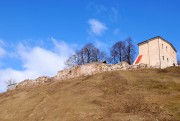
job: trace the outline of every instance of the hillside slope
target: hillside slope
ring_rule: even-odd
[[[180,121],[180,67],[173,67],[164,70],[154,69],[139,70],[129,71],[122,71],[106,72],[99,74],[62,81],[58,81],[43,85],[18,89],[8,92],[0,94],[0,121],[69,121],[115,121]]]

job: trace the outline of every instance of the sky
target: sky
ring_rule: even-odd
[[[56,75],[57,71],[61,70],[65,67],[64,62],[70,55],[87,43],[91,42],[100,49],[108,52],[109,48],[116,42],[131,37],[135,45],[138,43],[156,36],[160,36],[173,44],[178,52],[178,57],[180,57],[180,1],[178,0],[104,0],[0,0],[0,92],[6,91],[6,82],[11,79],[17,82],[23,81],[25,79],[34,79],[40,76],[52,76]]]

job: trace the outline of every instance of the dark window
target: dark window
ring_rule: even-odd
[[[163,48],[163,43],[162,45],[162,50]]]
[[[169,61],[168,57],[167,59],[167,63]]]
[[[167,50],[167,45],[166,47],[166,52]]]
[[[164,60],[164,56],[162,56],[163,61]]]

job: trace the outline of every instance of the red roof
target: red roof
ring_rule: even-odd
[[[143,55],[139,55],[135,63],[136,64],[138,64],[140,61]]]

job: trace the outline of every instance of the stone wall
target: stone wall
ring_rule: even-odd
[[[90,63],[88,64],[82,65],[73,67],[73,68],[60,71],[59,71],[55,77],[55,79],[61,80],[70,79],[68,78],[73,78],[81,76],[91,75],[94,74],[106,71],[110,71],[112,66],[110,65],[109,65],[102,63]],[[116,68],[117,68],[115,64],[113,67]]]
[[[125,70],[131,70],[143,68],[147,68],[147,65],[146,64],[134,65],[129,65],[129,64],[125,62],[122,62],[118,64],[111,64],[97,63],[93,63],[77,66],[74,67],[70,69],[63,70],[58,72],[56,76],[53,78],[56,80],[64,80],[77,77],[89,75],[100,73],[107,71]]]
[[[68,79],[75,78],[77,77],[90,75],[100,73],[107,71],[125,70],[129,70],[142,69],[147,68],[147,66],[146,64],[134,65],[129,65],[128,63],[124,62],[122,62],[118,64],[108,64],[102,63],[96,62],[98,63],[92,63],[76,66],[69,69],[67,69],[59,71],[55,77],[51,77],[51,78],[46,76],[40,77],[34,80],[30,79],[27,79],[21,82],[16,85],[16,88],[21,88],[25,86],[32,87],[30,86],[38,85],[46,83],[51,83],[53,81],[60,81]]]
[[[36,85],[43,84],[44,83],[48,83],[53,81],[53,77],[50,77],[52,78],[45,76],[41,76],[43,77],[37,77],[39,78],[32,80],[34,79],[27,79],[21,82],[16,85],[16,88],[21,88],[25,86],[29,86],[30,87]]]

